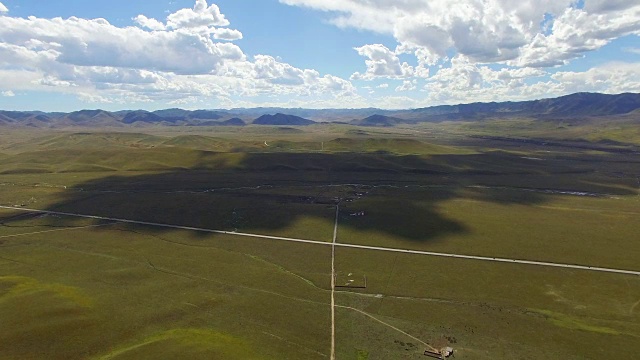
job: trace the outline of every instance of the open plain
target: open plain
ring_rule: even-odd
[[[8,129],[0,135],[0,353],[2,359],[98,359],[183,358],[210,359],[423,359],[425,348],[452,346],[458,359],[569,359],[634,358],[640,349],[640,245],[637,235],[640,224],[640,160],[634,144],[614,144],[547,137],[549,143],[512,138],[513,128],[491,123],[492,138],[468,124],[439,123],[389,128],[320,124],[303,127],[152,127],[120,130],[72,129]],[[588,267],[630,271],[626,273],[595,271]],[[566,269],[538,263],[577,265]],[[513,263],[496,261],[492,258],[522,261]]]

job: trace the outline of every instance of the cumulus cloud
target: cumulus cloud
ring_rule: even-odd
[[[530,43],[522,48],[520,57],[509,63],[517,66],[548,67],[567,64],[571,60],[583,56],[584,52],[596,50],[607,44],[612,40],[630,34],[640,35],[640,3],[625,7],[625,11],[619,11],[608,9],[606,13],[590,13],[582,9],[569,8],[561,16],[556,19],[549,35],[537,34]]]
[[[305,71],[288,64],[277,61],[274,57],[265,55],[257,55],[255,58],[254,71],[256,79],[263,79],[275,84],[299,85],[304,83]]]
[[[452,48],[464,55],[481,62],[499,61],[517,57],[519,48],[527,43],[527,39],[531,37],[540,30],[540,23],[546,14],[560,14],[573,0],[534,0],[526,1],[504,0],[489,0],[485,1],[463,0],[453,2],[418,0],[395,1],[391,0],[280,0],[285,4],[310,7],[318,10],[336,12],[332,22],[338,26],[353,27],[393,35],[402,46],[415,49],[423,49],[430,54],[431,60],[446,57],[447,50]]]
[[[340,27],[351,27],[394,36],[401,52],[414,52],[423,69],[428,65],[445,62],[450,51],[464,56],[474,63],[507,63],[513,66],[545,67],[565,64],[586,52],[598,49],[612,40],[628,34],[638,34],[640,30],[640,3],[634,0],[586,0],[583,9],[577,8],[575,0],[468,0],[446,1],[411,0],[279,0],[284,4],[307,7],[329,13],[332,23]]]
[[[217,26],[228,26],[230,23],[220,11],[219,7],[214,4],[208,5],[206,0],[196,0],[196,3],[193,9],[183,9],[171,14],[167,18],[167,26],[174,29],[189,28],[197,28]]]
[[[417,81],[415,80],[412,81],[408,80],[404,80],[402,85],[398,86],[395,90],[397,92],[411,91],[416,89],[417,88],[416,83],[417,85]]]
[[[35,17],[19,18],[0,16],[0,83],[15,85],[16,90],[52,91],[75,95],[82,101],[94,103],[121,103],[158,101],[176,104],[203,100],[226,101],[231,98],[263,96],[312,96],[324,97],[326,101],[356,97],[356,90],[349,81],[330,75],[322,75],[316,70],[299,68],[262,54],[248,60],[241,48],[230,42],[242,38],[242,32],[227,27],[230,23],[215,4],[210,5],[204,0],[196,0],[194,8],[182,9],[167,16],[166,23],[140,14],[131,20],[140,27],[118,27],[103,19],[60,18],[48,19]]]
[[[226,28],[230,23],[220,11],[219,7],[214,4],[208,5],[206,0],[197,0],[192,10],[188,8],[179,10],[169,15],[166,20],[166,24],[156,19],[146,17],[145,15],[139,15],[132,19],[141,27],[156,31],[169,30],[180,30],[181,33],[190,33],[205,36],[213,35],[213,39],[232,41],[242,39],[243,35],[239,30]]]
[[[13,91],[9,90],[7,91],[2,91],[0,94],[4,97],[14,97],[15,95],[15,93]]]
[[[545,68],[567,63],[622,36],[640,33],[640,3],[624,0],[586,0],[583,8],[575,7],[575,0],[458,0],[451,2],[418,0],[280,0],[284,3],[326,11],[335,26],[353,27],[391,36],[398,42],[393,49],[381,44],[365,44],[354,49],[363,59],[365,64],[350,79],[361,81],[386,81],[358,89],[347,79],[290,64],[277,57],[263,55],[247,56],[234,41],[243,38],[242,32],[233,28],[219,7],[204,0],[195,1],[194,7],[179,10],[160,20],[138,15],[132,19],[133,26],[116,26],[103,19],[11,17],[0,4],[0,84],[11,84],[1,94],[22,94],[29,91],[48,91],[74,95],[85,102],[121,104],[151,102],[162,104],[204,104],[218,106],[369,107],[413,107],[457,102],[519,100],[560,95],[578,91],[620,92],[640,90],[639,65],[635,63],[611,63],[580,72]],[[402,96],[375,96],[392,92],[376,90],[390,87],[386,80],[399,82],[392,87]],[[420,91],[420,96],[409,97],[410,91]],[[633,47],[624,51],[636,54],[638,49]]]
[[[132,19],[136,22],[136,23],[145,28],[158,31],[166,29],[166,25],[163,23],[155,19],[151,18],[147,18],[147,17],[143,15],[139,15]]]
[[[289,64],[278,61],[274,57],[265,55],[257,55],[252,66],[252,78],[264,81],[277,87],[270,90],[281,93],[290,93],[294,91],[301,95],[309,95],[313,93],[333,92],[344,94],[355,94],[355,87],[348,81],[332,75],[321,76],[316,70],[308,69],[299,69]],[[303,86],[297,89],[290,86]]]
[[[486,66],[480,66],[470,63],[468,59],[461,56],[452,59],[452,66],[440,69],[434,76],[429,79],[422,90],[427,94],[419,101],[408,103],[417,106],[428,106],[434,103],[443,104],[452,104],[474,102],[502,101],[509,99],[514,101],[554,97],[579,92],[598,92],[615,94],[625,92],[640,92],[640,63],[613,62],[598,66],[583,72],[571,71],[565,71],[549,74],[542,70],[531,68],[516,68],[506,67],[497,70]]]
[[[108,66],[173,72],[181,74],[191,74],[214,73],[227,61],[243,60],[245,56],[240,48],[230,43],[216,43],[210,38],[179,31],[148,31],[133,27],[120,28],[112,25],[103,19],[88,20],[72,17],[68,19],[55,18],[53,19],[0,17],[0,37],[4,43],[14,46],[16,51],[23,52],[30,49],[30,44],[36,42],[58,63],[81,66]]]
[[[231,41],[238,40],[243,38],[243,34],[239,31],[234,29],[220,28],[213,30],[213,34],[215,39],[226,40]]]
[[[4,13],[8,12],[8,8],[1,2],[0,3],[0,13]]]
[[[550,77],[562,85],[564,90],[569,93],[583,91],[609,93],[636,92],[640,92],[640,63],[613,62],[598,67],[592,68],[584,72],[557,72]]]
[[[464,56],[458,55],[452,59],[450,67],[441,69],[433,76],[431,78],[428,86],[432,91],[438,89],[444,89],[462,91],[477,89],[482,88],[484,81],[481,70]]]
[[[488,66],[475,64],[468,58],[459,54],[451,60],[451,66],[442,68],[428,80],[423,90],[427,93],[427,100],[439,103],[447,103],[468,102],[470,98],[474,101],[503,101],[507,99],[519,100],[539,97],[547,93],[553,93],[553,87],[559,88],[557,82],[551,85],[547,84],[546,91],[541,84],[537,88],[528,85],[527,81],[531,82],[538,78],[542,78],[548,74],[541,69],[504,67],[500,69],[493,69]],[[540,80],[534,84],[540,84]]]
[[[369,58],[365,61],[367,68],[366,72],[362,74],[358,72],[354,73],[351,78],[354,80],[372,80],[378,78],[404,78],[413,76],[414,70],[407,62],[401,63],[397,55],[382,44],[372,44],[363,46],[355,49],[360,55]]]

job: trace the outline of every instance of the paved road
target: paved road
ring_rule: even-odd
[[[19,207],[5,206],[0,206],[0,209],[16,210],[26,212],[67,216],[121,222],[125,223],[192,231],[218,234],[222,234],[256,238],[312,244],[336,247],[352,248],[368,250],[391,252],[462,259],[507,263],[531,265],[584,270],[640,276],[640,271],[599,267],[595,266],[567,264],[550,262],[534,261],[494,257],[479,256],[445,253],[403,249],[391,248],[333,242],[328,242],[282,237],[207,229],[158,223],[106,217],[44,210],[31,209]]]

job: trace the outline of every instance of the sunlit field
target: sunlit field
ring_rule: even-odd
[[[152,130],[143,132],[31,132],[19,130],[2,143],[0,177],[0,315],[0,357],[10,359],[138,359],[142,358],[299,359],[327,359],[330,353],[332,242],[336,223],[335,352],[338,359],[422,359],[426,348],[453,347],[456,359],[603,358],[615,348],[618,358],[633,358],[640,349],[640,276],[631,274],[491,261],[498,258],[639,271],[640,244],[636,241],[640,209],[637,177],[640,171],[637,155],[528,144],[517,145],[488,139],[427,135],[399,128],[355,136],[350,127],[340,126],[331,129],[310,127],[297,133],[254,133],[252,129],[181,134]],[[483,259],[447,258],[430,253],[479,256]],[[341,243],[374,248],[345,247]],[[404,254],[393,249],[418,251]]]

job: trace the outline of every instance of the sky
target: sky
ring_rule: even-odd
[[[160,109],[178,107],[188,109],[226,109],[244,107],[333,108],[418,108],[444,104],[541,99],[579,92],[613,93],[640,92],[640,2],[634,0],[208,0],[0,0],[0,110],[72,111],[82,109]]]

